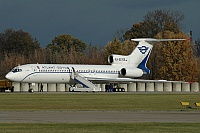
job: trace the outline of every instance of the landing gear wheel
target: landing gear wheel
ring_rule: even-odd
[[[32,93],[34,92],[33,89],[29,89],[29,92]]]

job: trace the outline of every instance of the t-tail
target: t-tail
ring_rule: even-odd
[[[130,55],[126,56],[113,54],[108,57],[108,62],[113,65],[121,66],[122,68],[120,72],[120,75],[133,78],[136,77],[140,77],[144,74],[150,74],[150,70],[146,67],[146,64],[150,55],[151,51],[153,47],[153,45],[151,45],[155,42],[166,41],[172,41],[187,40],[185,39],[163,39],[145,38],[139,38],[135,39],[131,39],[132,41],[136,41],[140,43],[137,46]]]

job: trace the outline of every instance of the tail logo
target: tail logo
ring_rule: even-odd
[[[142,46],[141,47],[137,47],[142,54],[145,54],[149,48],[150,47]]]

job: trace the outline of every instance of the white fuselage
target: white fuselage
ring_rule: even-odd
[[[118,55],[114,54],[108,57],[108,60],[111,65],[88,65],[66,64],[29,64],[16,67],[6,75],[6,78],[12,81],[20,82],[35,83],[68,83],[70,84],[78,81],[79,82],[92,81],[96,83],[101,81],[114,82],[126,82],[145,81],[143,80],[135,80],[134,78],[140,77],[144,74],[149,74],[150,70],[146,66],[147,61],[153,47],[150,43],[154,42],[165,41],[174,41],[187,40],[185,39],[163,39],[143,38],[139,38],[130,40],[134,41],[140,42],[130,55],[125,56],[123,55]],[[75,79],[73,76],[74,73],[78,75]],[[80,76],[84,79],[81,81]],[[79,81],[77,78],[80,78]]]
[[[70,76],[73,70],[72,68],[74,68],[74,71],[77,72],[82,75],[86,78],[118,78],[119,76],[119,72],[121,67],[117,66],[107,65],[86,65],[60,64],[26,64],[28,65],[24,65],[16,67],[10,72],[6,75],[6,78],[11,80],[12,81],[20,82],[35,83],[71,83],[74,81],[72,80],[71,80]]]

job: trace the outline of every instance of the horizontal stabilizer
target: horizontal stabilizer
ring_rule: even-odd
[[[189,39],[161,39],[147,38],[137,38],[135,39],[131,39],[132,41],[141,42],[139,41],[151,42],[155,42],[168,41],[179,41],[183,40],[181,41],[187,40]]]

